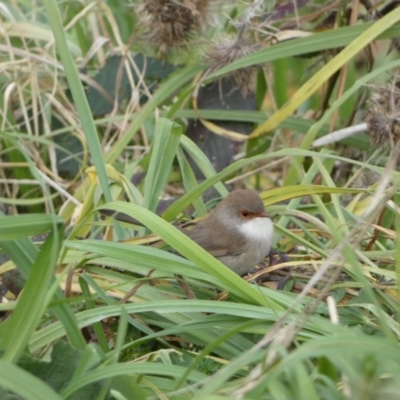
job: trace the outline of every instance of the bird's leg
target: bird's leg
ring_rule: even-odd
[[[292,271],[292,267],[283,267],[282,270],[288,270],[284,278],[275,275],[263,274],[257,279],[257,283],[261,283],[267,281],[274,281],[279,280],[278,284],[277,289],[282,290],[289,279]],[[291,261],[287,254],[281,252],[277,252],[272,249],[268,255],[269,261],[269,266],[273,266],[282,263]],[[252,274],[260,271],[260,269],[252,269],[248,273]],[[276,259],[274,256],[276,255],[280,256]],[[266,268],[265,266],[261,269]]]

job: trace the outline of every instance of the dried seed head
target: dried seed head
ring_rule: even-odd
[[[371,97],[371,101],[373,104],[377,104],[381,106],[386,110],[394,110],[399,108],[400,104],[400,80],[398,76],[395,76],[395,80],[394,83],[382,85],[374,89],[374,93]]]
[[[187,46],[193,33],[200,30],[205,23],[206,16],[209,0],[145,0],[139,11],[143,16],[141,22],[146,28],[145,36],[151,44],[158,47],[160,54],[168,54],[171,48],[182,47]]]
[[[388,145],[392,146],[400,140],[400,113],[398,112],[400,105],[400,83],[396,77],[395,83],[391,85],[385,85],[377,88],[371,98],[372,105],[365,115],[364,120],[368,125],[368,131],[370,134],[373,142],[378,145]]]
[[[400,118],[395,118],[388,115],[381,112],[383,111],[376,107],[372,107],[367,113],[364,119],[368,126],[368,130],[374,143],[378,145],[388,145],[392,146],[400,140]]]
[[[203,58],[206,63],[211,65],[209,72],[219,69],[244,56],[251,54],[260,49],[260,45],[258,43],[254,43],[243,37],[239,38],[227,38],[225,37],[216,42],[210,47]],[[233,79],[245,97],[249,92],[254,90],[257,67],[252,66],[235,70],[224,78],[232,78]]]

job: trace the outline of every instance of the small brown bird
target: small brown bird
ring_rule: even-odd
[[[197,223],[192,230],[182,229],[185,234],[225,265],[238,274],[242,275],[252,268],[271,252],[274,229],[272,222],[265,210],[261,199],[256,191],[248,189],[240,189],[233,191],[214,208],[207,218]],[[126,222],[135,222],[123,215],[107,212],[107,214]]]
[[[263,202],[257,192],[247,189],[239,189],[232,192],[214,208],[208,217],[196,225],[187,235],[194,241],[228,267],[241,276],[268,255],[271,249],[274,230],[272,221],[264,210]]]

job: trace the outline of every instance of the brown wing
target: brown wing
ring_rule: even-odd
[[[222,257],[227,255],[234,256],[240,255],[243,251],[243,247],[244,241],[241,235],[235,231],[230,230],[224,226],[220,226],[216,229],[215,225],[209,224],[209,220],[207,219],[198,224],[190,231],[185,232],[190,238],[215,257]]]

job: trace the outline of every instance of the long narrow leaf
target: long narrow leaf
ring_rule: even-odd
[[[167,180],[168,175],[179,144],[180,136],[182,132],[182,128],[180,126],[165,118],[161,118],[157,120],[155,131],[155,137],[153,143],[149,168],[146,177],[144,193],[143,206],[151,211],[155,211],[159,201],[159,197]]]
[[[17,215],[1,217],[0,241],[5,241],[23,238],[23,237],[39,235],[51,229],[54,223],[58,224],[62,224],[63,222],[62,218],[53,215],[35,214],[28,214],[24,215]]]
[[[46,307],[47,290],[50,283],[62,243],[62,237],[63,225],[56,230],[51,233],[46,240],[36,259],[26,284],[24,290],[19,298],[18,303],[9,321],[3,336],[2,345],[5,350],[3,360],[16,361],[24,350],[39,322]],[[18,331],[18,335],[14,334]]]

